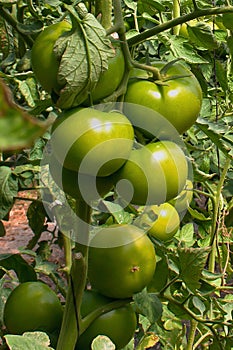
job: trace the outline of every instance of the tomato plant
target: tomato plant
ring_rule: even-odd
[[[184,212],[189,206],[192,200],[193,196],[193,184],[191,180],[187,179],[186,184],[183,190],[180,192],[178,196],[171,200],[170,201],[170,202],[176,209],[179,213]]]
[[[178,62],[166,66],[166,63],[161,62],[153,63],[156,68],[160,69],[160,73],[162,78],[162,83],[154,81],[148,75],[148,79],[141,79],[140,74],[136,70],[136,75],[139,75],[139,79],[133,78],[127,89],[124,99],[127,103],[124,111],[127,116],[137,112],[137,104],[142,105],[158,112],[170,122],[177,130],[181,134],[188,130],[195,122],[200,112],[202,103],[202,90],[198,81],[188,68]],[[182,111],[180,111],[180,107],[182,104]]]
[[[66,168],[60,164],[56,158],[51,156],[49,162],[49,170],[52,177],[56,184],[67,194],[74,198],[77,198],[83,196],[87,202],[89,202],[100,197],[104,197],[113,187],[114,183],[114,177],[96,177],[89,175],[80,173]]]
[[[130,350],[149,348],[189,350],[203,348],[224,350],[233,348],[232,313],[232,231],[233,191],[232,146],[233,46],[232,25],[233,1],[213,3],[209,1],[147,0],[65,1],[27,1],[1,2],[0,13],[1,66],[0,97],[1,112],[0,125],[0,261],[0,286],[1,300],[8,307],[8,296],[15,285],[23,285],[28,281],[43,279],[56,290],[64,303],[64,308],[55,332],[55,340],[37,332],[12,336],[1,318],[0,348],[55,348],[59,350],[72,350],[76,347],[89,349],[92,338],[106,332],[117,348],[126,347]],[[14,213],[20,199],[25,203],[26,215],[24,226],[17,222],[17,236],[7,244],[9,231],[14,234]],[[23,316],[44,311],[49,325],[49,307],[43,308],[34,302]],[[112,346],[104,336],[95,340],[95,347],[105,348]],[[88,290],[92,286],[97,290],[93,304]],[[12,307],[12,315],[25,303],[21,302]],[[25,318],[15,317],[14,322],[20,321],[20,325],[26,323]],[[30,240],[25,232],[27,223],[30,228]],[[113,325],[107,317],[116,315]],[[137,313],[137,326],[134,313],[131,305]],[[15,252],[15,245],[23,246]],[[189,34],[181,33],[185,27]],[[67,194],[61,192],[54,182]],[[95,104],[95,108],[86,108]]]
[[[61,324],[63,311],[60,301],[54,291],[47,285],[39,281],[33,282],[25,282],[18,285],[11,293],[6,302],[4,310],[4,322],[8,332],[15,334],[21,334],[25,332],[39,330],[51,333],[56,330],[59,330]]]
[[[91,349],[91,343],[93,339],[99,335],[105,335],[109,337],[113,342],[116,346],[116,349],[122,349],[127,345],[134,335],[137,325],[137,320],[136,315],[131,304],[126,304],[126,305],[110,311],[106,312],[102,314],[94,320],[88,328],[80,336],[76,345],[76,350],[87,349]],[[106,305],[114,301],[115,300],[106,297],[100,294],[95,291],[86,290],[83,295],[81,307],[81,312],[83,317],[87,316],[92,312],[97,309]]]
[[[66,111],[56,121],[53,126],[52,142],[51,143],[54,154],[63,165],[68,169],[95,176],[106,176],[110,175],[119,169],[127,159],[132,148],[134,135],[133,127],[127,118],[122,114],[118,112],[104,112],[90,108],[85,108]],[[122,146],[119,150],[117,146],[120,142]]]
[[[138,226],[147,230],[148,234],[154,237],[163,241],[167,241],[173,237],[179,228],[180,224],[180,220],[179,215],[177,211],[171,204],[167,203],[162,203],[164,204],[158,205],[148,206],[144,212],[140,215],[138,217],[136,222]]]
[[[71,25],[68,21],[63,21],[48,26],[40,33],[34,43],[31,53],[31,62],[34,73],[43,88],[50,93],[53,91],[59,94],[59,91],[62,89],[63,85],[59,82],[58,77],[59,63],[60,63],[53,50],[55,43],[57,39],[71,30]]]
[[[113,47],[114,54],[112,58],[111,56],[108,61],[108,70],[104,71],[94,88],[90,92],[90,99],[93,103],[97,103],[106,97],[110,95],[117,89],[120,84],[124,74],[125,66],[124,57],[121,49],[119,45],[115,44]]]
[[[179,193],[184,186],[187,178],[188,169],[186,158],[181,148],[176,144],[170,141],[158,141],[160,142],[150,143],[141,148],[132,150],[129,158],[122,168],[118,171],[117,178],[118,182],[116,186],[118,194],[132,203],[140,205],[160,204],[173,198]]]
[[[132,225],[113,225],[107,228],[100,229],[92,239],[89,254],[89,277],[91,285],[101,293],[109,297],[118,298],[127,298],[140,291],[149,283],[153,276],[156,264],[155,251],[152,243],[142,230]]]

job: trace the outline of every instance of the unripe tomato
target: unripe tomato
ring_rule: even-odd
[[[106,97],[110,95],[117,89],[120,84],[124,74],[125,68],[125,63],[123,54],[121,49],[119,45],[115,45],[113,48],[114,52],[114,56],[109,58],[108,63],[108,69],[101,74],[100,78],[97,83],[93,90],[90,91],[90,95],[92,102],[97,103]],[[88,102],[86,100],[85,105],[88,105]]]
[[[6,302],[4,309],[4,323],[7,329],[7,331],[13,334],[21,334],[28,331],[42,331],[50,333],[60,328],[63,314],[61,303],[54,291],[47,285],[39,281],[35,281],[31,282],[25,282],[17,286],[11,293]]]
[[[56,158],[68,169],[95,176],[107,176],[118,170],[127,160],[132,148],[134,136],[134,130],[129,120],[122,114],[118,112],[105,112],[91,108],[84,108],[82,109],[74,109],[63,113],[55,122],[53,126],[53,132],[51,140],[51,144],[53,152]]]
[[[89,270],[88,274],[90,282],[93,288],[98,290],[102,294],[114,298],[127,298],[140,291],[145,288],[152,278],[155,270],[156,262],[154,246],[151,241],[143,231],[134,225],[128,225],[113,225],[99,230],[93,238],[89,250]]]
[[[179,213],[184,212],[189,206],[192,200],[193,196],[193,184],[191,180],[187,179],[186,184],[184,188],[177,197],[176,197],[169,201],[176,209],[178,212]]]
[[[180,220],[179,215],[175,208],[171,204],[167,203],[164,203],[159,206],[155,205],[147,207],[143,213],[135,220],[135,224],[144,229],[147,230],[148,234],[154,237],[163,241],[166,241],[172,238],[179,228],[180,224]]]
[[[34,43],[32,48],[31,55],[31,62],[33,71],[36,77],[43,88],[45,90],[50,93],[54,90],[58,94],[62,87],[58,82],[57,77],[60,63],[55,54],[53,50],[55,43],[60,36],[64,35],[71,30],[71,24],[65,21],[62,21],[51,25],[46,28],[39,34]]]
[[[126,304],[126,305],[110,311],[104,313],[95,319],[87,329],[81,335],[78,339],[76,346],[76,350],[87,350],[91,349],[91,341],[99,335],[105,335],[109,337],[115,345],[117,349],[121,349],[125,347],[129,342],[132,338],[135,332],[137,324],[137,320],[135,312],[130,304]],[[114,301],[114,299],[111,299],[104,296],[95,291],[84,291],[81,307],[81,314],[83,318],[93,311]]]
[[[199,82],[189,69],[180,63],[176,62],[168,68],[164,74],[161,71],[164,84],[157,83],[149,80],[152,78],[148,76],[149,79],[137,79],[138,72],[136,74],[136,78],[132,79],[128,86],[125,96],[125,103],[124,112],[132,121],[133,115],[137,113],[137,105],[142,105],[151,109],[159,113],[169,121],[176,129],[181,134],[188,130],[195,122],[201,109],[202,101],[202,91]],[[158,62],[152,65],[160,69],[165,67],[165,62]]]
[[[184,187],[188,173],[187,161],[184,153],[178,145],[170,141],[158,141],[160,142],[151,143],[139,149],[132,150],[129,158],[120,170],[117,172],[116,177],[118,181],[116,185],[116,190],[119,196],[123,198],[127,201],[137,205],[150,205],[163,203],[177,196]]]
[[[89,203],[90,201],[100,199],[98,198],[103,197],[113,188],[114,182],[114,177],[95,177],[90,175],[84,174],[79,173],[66,168],[60,164],[56,158],[51,156],[50,158],[49,165],[50,174],[57,185],[67,194],[74,198],[82,197]]]

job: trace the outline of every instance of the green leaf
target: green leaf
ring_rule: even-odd
[[[132,222],[132,218],[130,214],[123,209],[120,205],[109,201],[103,200],[102,199],[101,203],[104,207],[104,211],[106,212],[106,210],[113,215],[115,219],[118,224],[129,224]]]
[[[232,147],[228,146],[224,141],[223,143],[222,137],[226,132],[228,130],[220,128],[219,129],[219,125],[209,122],[199,117],[196,123],[196,124],[200,130],[202,130],[209,138],[223,153],[225,155],[232,158],[232,156],[230,156],[230,152],[232,149]]]
[[[45,224],[46,212],[44,206],[42,202],[38,200],[34,201],[33,201],[28,208],[27,213],[28,222],[30,227],[35,234],[35,235],[39,235],[43,232],[45,228]]]
[[[185,225],[175,234],[174,238],[175,238],[180,242],[187,247],[192,247],[195,241],[194,234],[194,228],[193,223],[189,223]]]
[[[232,31],[233,29],[233,14],[231,13],[224,13],[222,16],[222,22],[224,26],[228,29]]]
[[[43,134],[48,127],[49,126],[48,122],[43,122],[31,116],[13,102],[12,95],[10,91],[6,85],[0,79],[0,144],[0,148],[2,151],[9,150],[16,150],[24,148],[31,146],[35,139]]]
[[[35,281],[37,278],[36,274],[32,266],[31,266],[18,254],[0,254],[0,267],[2,267],[7,270],[14,270],[19,280],[19,282]],[[0,269],[0,279],[4,274],[5,272]]]
[[[204,313],[206,309],[205,305],[200,298],[199,298],[195,296],[192,299],[193,306],[199,311],[199,315],[203,316]]]
[[[143,350],[153,348],[159,341],[160,340],[158,336],[157,336],[153,333],[148,333],[150,334],[145,334],[140,341],[136,348],[136,350]]]
[[[124,2],[128,8],[133,9],[131,10],[136,10],[137,6],[137,3],[135,1],[131,0],[124,0]]]
[[[54,350],[48,345],[50,345],[50,341],[48,335],[44,333],[40,332],[27,332],[22,335],[7,335],[5,336],[6,342],[10,350],[22,350],[20,349],[29,350]]]
[[[161,33],[163,34],[159,34],[159,38],[162,43],[167,47],[168,47],[171,52],[175,58],[180,58],[191,64],[197,64],[208,63],[205,59],[195,52],[194,51],[193,46],[188,44],[186,40],[186,39],[166,33],[167,34]]]
[[[227,69],[226,68],[223,64],[223,63],[216,59],[215,62],[215,69],[217,81],[218,81],[221,87],[223,92],[225,93],[227,92],[229,88],[228,83]]]
[[[200,212],[196,210],[191,208],[192,207],[188,207],[188,211],[192,217],[192,218],[196,219],[200,221],[208,221],[212,219],[210,217],[206,217],[205,215]]]
[[[200,286],[200,280],[209,252],[209,248],[183,248],[179,247],[177,250],[179,259],[180,267],[180,278],[184,281],[186,285],[192,292],[196,292],[196,291]]]
[[[7,167],[1,165],[0,170],[0,219],[4,219],[4,218],[8,213],[12,207],[14,203],[14,199],[17,195],[18,191],[18,183],[17,179],[12,173],[11,169]]]
[[[210,27],[206,24],[200,21],[197,25],[193,26],[187,26],[188,33],[191,40],[195,45],[209,50],[213,50],[217,48],[218,44],[216,38],[213,33]]]
[[[68,6],[69,11],[72,13],[74,27],[69,36],[63,36],[58,39],[54,47],[54,51],[57,56],[61,58],[58,75],[58,81],[65,86],[60,93],[60,96],[56,104],[61,108],[65,108],[79,105],[87,99],[89,91],[93,88],[98,81],[102,72],[106,71],[108,67],[108,59],[113,56],[114,52],[110,40],[107,39],[105,30],[98,21],[92,14],[88,13],[85,16],[81,21],[78,17],[76,13],[74,13],[73,8]]]
[[[92,343],[91,348],[93,350],[115,350],[116,348],[114,344],[112,342],[107,336],[100,335],[94,339]]]
[[[162,2],[155,0],[138,0],[138,8],[137,6],[139,13],[141,13],[142,14],[146,12],[151,16],[155,14],[155,12],[159,11],[160,12],[166,11],[166,9],[162,4]]]
[[[146,290],[143,290],[143,291],[134,295],[133,298],[136,308],[139,309],[141,314],[147,317],[151,324],[155,323],[161,317],[162,313],[162,305],[159,299],[155,293],[149,293],[148,294]]]

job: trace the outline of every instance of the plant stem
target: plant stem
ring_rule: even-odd
[[[74,350],[78,336],[80,335],[81,315],[80,311],[83,292],[86,285],[88,261],[89,224],[91,215],[91,209],[87,203],[82,198],[78,198],[76,201],[76,208],[77,220],[75,236],[76,244],[73,261],[70,272],[68,290],[62,325],[56,350]],[[79,243],[81,238],[82,244]]]
[[[196,320],[191,320],[191,325],[188,341],[187,345],[186,350],[191,350],[193,349],[193,345],[195,340],[195,335],[198,323]]]
[[[226,13],[232,13],[233,11],[233,6],[228,6],[224,7],[218,7],[199,9],[199,8],[190,13],[176,18],[163,23],[145,31],[128,39],[128,45],[131,46],[136,45],[164,31],[172,28],[176,26],[189,21],[198,17],[216,15]]]
[[[217,186],[216,193],[215,197],[212,202],[213,204],[213,215],[211,233],[210,246],[212,246],[212,248],[209,259],[209,268],[210,272],[214,272],[215,270],[215,263],[217,247],[216,244],[217,243],[218,223],[220,208],[219,209],[220,204],[220,200],[222,191],[222,189],[231,161],[232,160],[228,157],[227,157],[225,162],[224,167]]]
[[[0,7],[0,17],[2,17],[5,21],[11,25],[16,32],[20,35],[30,48],[31,48],[34,42],[32,38],[28,35],[26,35],[20,31],[19,27],[18,29],[18,24],[14,17],[10,14],[10,12],[1,6]]]
[[[173,0],[173,19],[178,18],[179,18],[181,14],[180,11],[180,5],[179,0]],[[178,35],[179,33],[180,26],[178,25],[173,28],[173,33],[174,35]]]

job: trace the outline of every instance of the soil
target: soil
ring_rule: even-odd
[[[36,193],[32,194],[30,190],[30,198],[27,192],[24,193],[20,192],[20,197],[25,197],[25,200],[21,199],[17,199],[11,211],[10,212],[8,221],[2,221],[5,229],[5,235],[2,237],[0,237],[0,254],[15,254],[19,253],[19,248],[26,248],[28,244],[34,235],[28,223],[27,217],[26,213],[31,201],[27,199],[34,197],[36,199]],[[63,263],[63,251],[56,245],[52,245],[52,254],[50,260],[56,263]],[[51,233],[47,232],[43,232],[39,240],[46,240],[50,238]],[[49,229],[51,230],[54,224],[50,224]],[[34,250],[37,248],[35,246]]]

